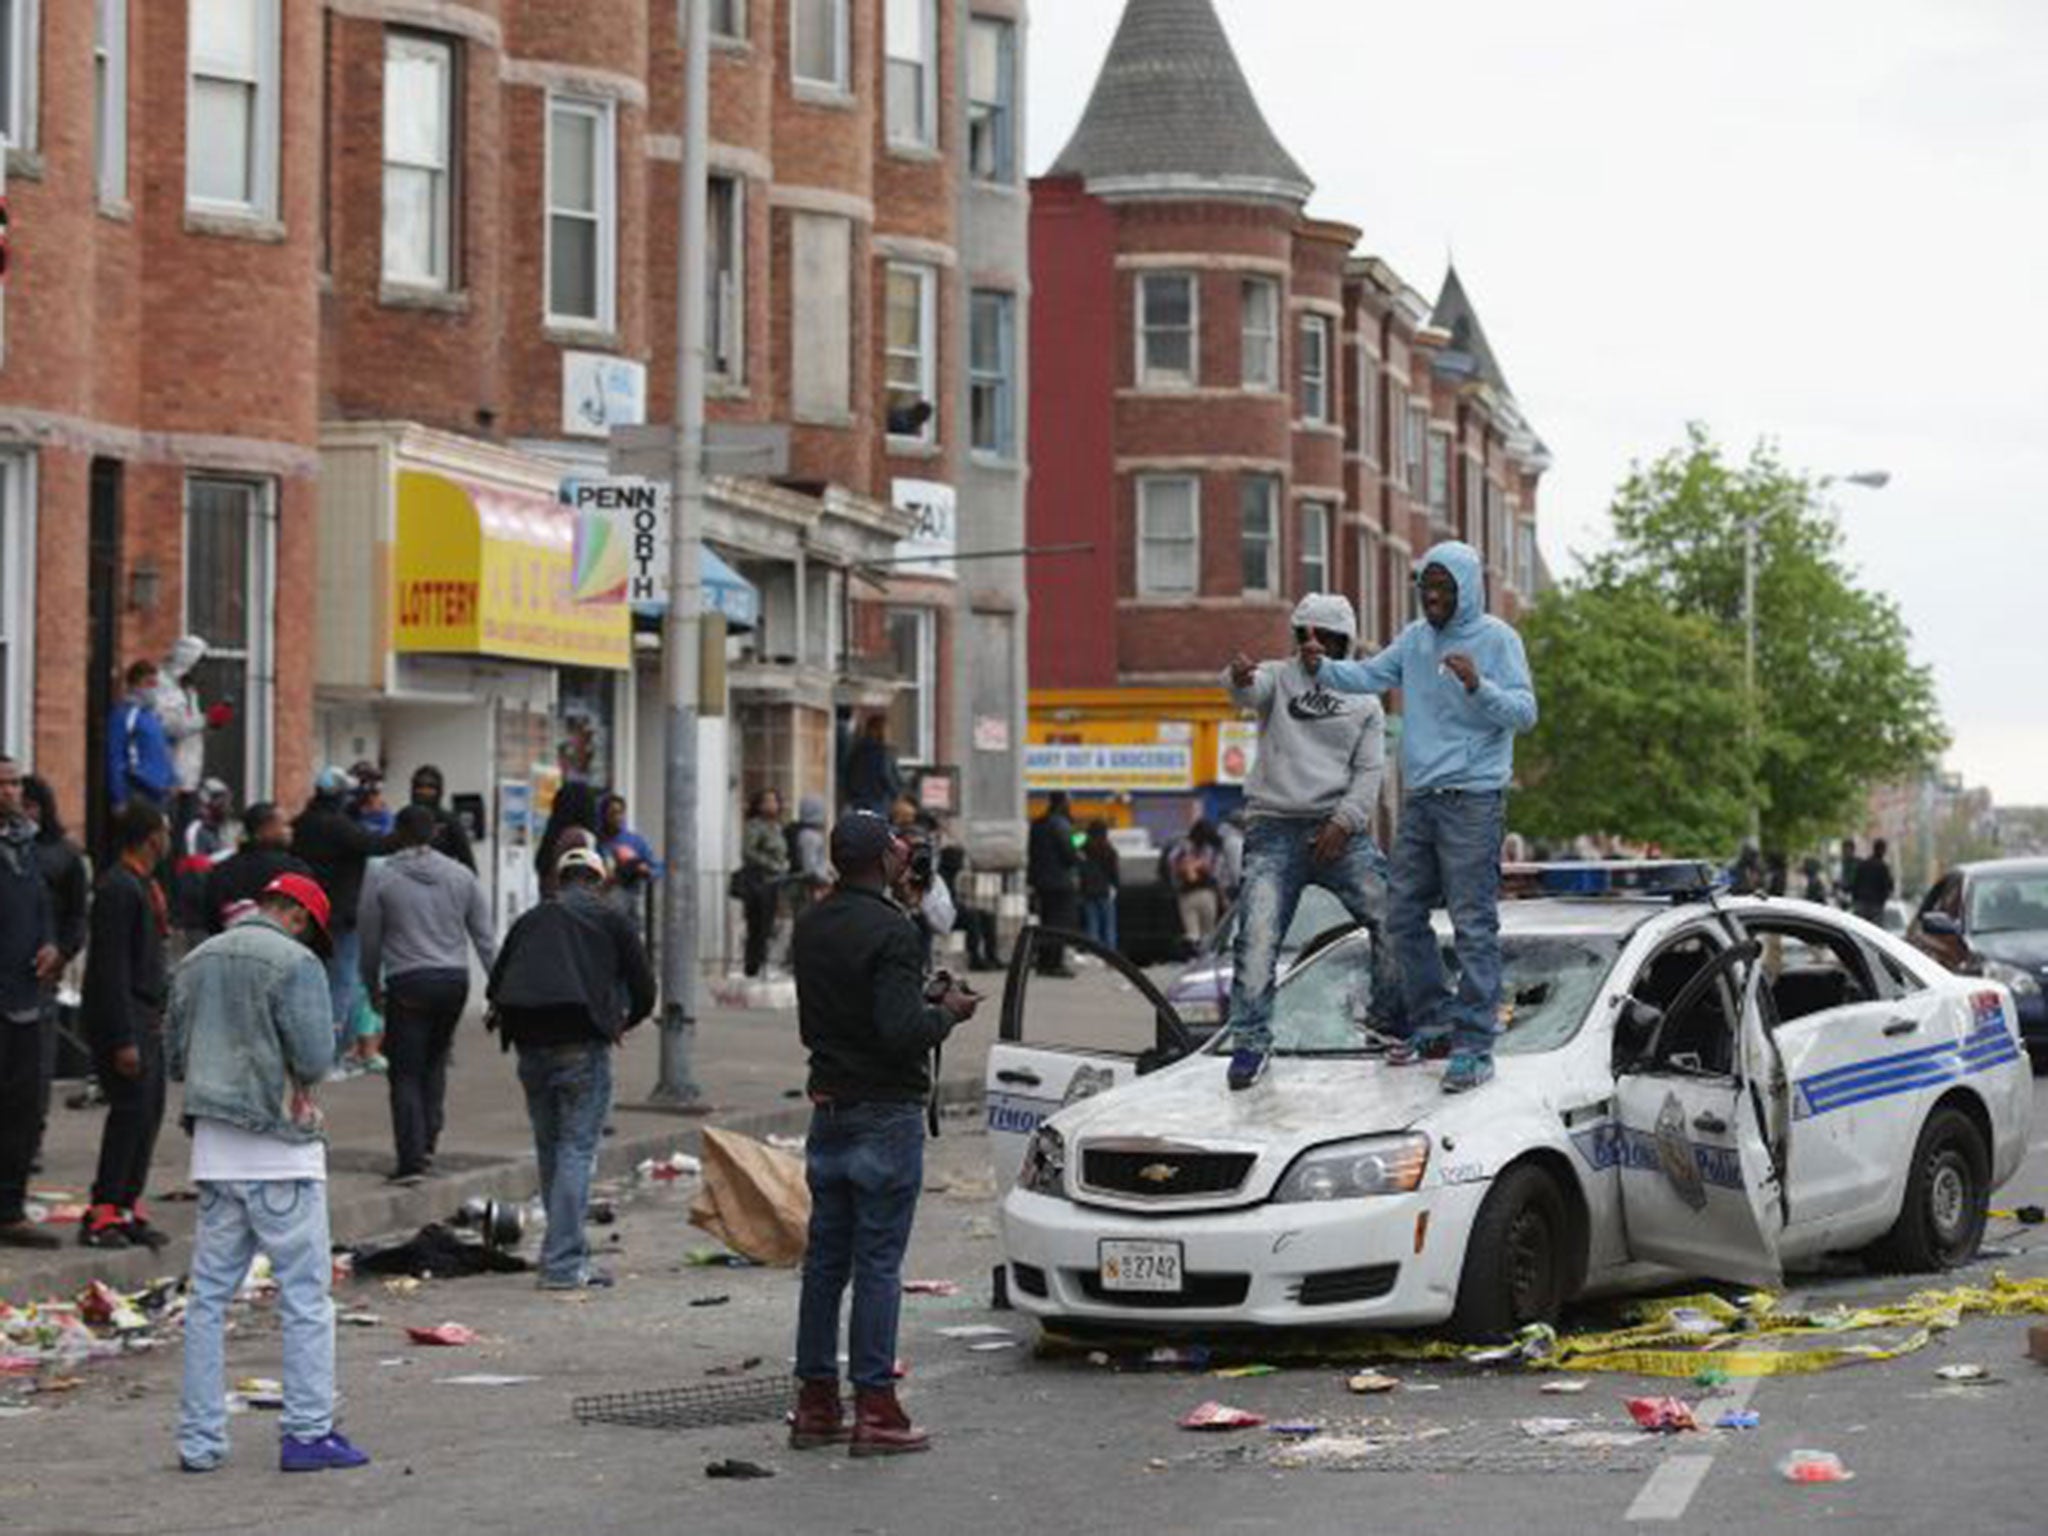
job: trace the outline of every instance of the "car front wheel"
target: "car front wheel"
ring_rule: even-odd
[[[1572,1230],[1565,1199],[1554,1180],[1540,1168],[1523,1164],[1506,1170],[1489,1192],[1473,1225],[1463,1264],[1452,1332],[1465,1339],[1490,1339],[1511,1335],[1531,1323],[1555,1323],[1565,1302],[1572,1267],[1570,1249]]]
[[[1892,1229],[1869,1250],[1868,1259],[1876,1268],[1906,1272],[1938,1272],[1964,1265],[1975,1255],[1987,1220],[1990,1154],[1974,1121],[1955,1109],[1937,1109],[1923,1128],[1915,1148],[1902,1209]]]

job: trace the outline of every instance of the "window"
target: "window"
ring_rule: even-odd
[[[1429,511],[1433,523],[1448,526],[1451,519],[1451,501],[1450,472],[1451,465],[1450,440],[1447,434],[1431,431],[1429,437],[1428,482],[1427,486]]]
[[[613,107],[610,102],[551,96],[549,104],[547,159],[547,319],[554,323],[610,329],[613,318],[615,152]]]
[[[848,0],[793,0],[791,22],[792,76],[798,82],[844,91],[848,88]]]
[[[1380,435],[1380,367],[1378,358],[1361,347],[1358,351],[1357,412],[1358,451],[1367,459],[1376,463],[1382,462]]]
[[[893,144],[925,147],[935,143],[934,125],[937,111],[935,70],[937,18],[932,0],[886,0],[886,90],[887,138]]]
[[[745,40],[747,27],[745,0],[710,0],[710,31],[715,36],[735,40]]]
[[[1015,32],[1012,23],[976,17],[971,20],[968,54],[968,162],[970,174],[977,180],[1006,184],[1016,181],[1015,99],[1016,95]]]
[[[1537,591],[1537,573],[1538,555],[1536,527],[1533,522],[1523,521],[1518,524],[1520,532],[1518,541],[1517,582],[1518,588],[1525,598],[1533,598]]]
[[[1189,274],[1151,274],[1140,277],[1138,285],[1139,321],[1138,383],[1142,387],[1188,387],[1196,382],[1196,280]]]
[[[1303,420],[1317,423],[1331,421],[1329,360],[1330,346],[1330,321],[1321,315],[1302,316],[1298,327],[1299,411]]]
[[[36,558],[36,526],[33,457],[24,451],[0,451],[0,748],[26,764],[33,741],[34,621]]]
[[[127,197],[127,174],[128,0],[96,0],[94,54],[94,154],[97,197],[104,203],[118,203]]]
[[[1242,384],[1247,389],[1277,390],[1280,386],[1280,286],[1275,280],[1249,277],[1241,284]]]
[[[887,427],[889,436],[929,443],[936,440],[936,271],[927,266],[893,263],[887,269],[885,336],[885,371]]]
[[[383,116],[383,275],[386,281],[440,289],[456,287],[453,241],[454,230],[455,50],[448,42],[400,32],[386,33]]]
[[[1016,355],[1015,296],[1006,292],[981,290],[972,294],[970,321],[970,394],[971,446],[974,452],[1005,458],[1016,457]]]
[[[1139,535],[1137,570],[1138,592],[1145,596],[1193,596],[1199,589],[1199,485],[1189,477],[1143,477],[1137,482]]]
[[[272,217],[277,207],[279,41],[277,0],[191,0],[189,51],[190,71],[186,154],[188,203],[202,208]]]
[[[1359,636],[1361,649],[1379,644],[1382,638],[1382,543],[1380,535],[1372,529],[1360,528],[1357,541],[1357,564],[1358,580],[1357,609],[1360,629]]]
[[[743,181],[731,176],[710,176],[707,188],[707,370],[711,376],[735,384],[745,377],[744,282],[746,235]]]
[[[892,660],[900,688],[890,708],[889,735],[901,761],[909,763],[930,763],[935,755],[936,614],[930,608],[895,608],[888,610],[888,628]]]
[[[1488,558],[1487,531],[1485,520],[1484,481],[1479,460],[1467,454],[1461,459],[1463,535],[1477,550],[1483,568]]]
[[[14,149],[36,148],[38,33],[37,0],[0,0],[0,130]]]
[[[851,223],[835,216],[799,212],[792,215],[791,331],[804,337],[804,345],[794,348],[791,366],[792,408],[799,421],[843,423],[851,411],[852,314],[851,309]]]
[[[1406,489],[1410,487],[1408,434],[1410,421],[1408,391],[1405,385],[1391,376],[1386,379],[1384,421],[1385,451],[1381,462],[1389,481],[1398,488]]]
[[[1327,503],[1309,501],[1300,506],[1300,563],[1303,593],[1329,591],[1331,584],[1331,541],[1332,509]]]
[[[1242,587],[1245,595],[1277,595],[1280,589],[1278,578],[1278,514],[1280,483],[1276,477],[1268,475],[1247,475],[1240,480]]]
[[[232,723],[206,734],[205,773],[230,785],[238,804],[268,797],[271,786],[275,524],[274,491],[268,481],[196,475],[186,485],[184,572],[185,630],[207,641],[208,653],[195,669],[191,680],[204,700],[235,705]]]
[[[1428,439],[1427,406],[1419,403],[1410,403],[1406,408],[1405,483],[1410,495],[1415,496],[1425,491],[1425,462]],[[1404,389],[1402,395],[1406,398],[1408,392]]]

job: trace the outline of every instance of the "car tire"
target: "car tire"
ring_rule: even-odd
[[[1916,1143],[1901,1212],[1892,1229],[1866,1252],[1872,1268],[1902,1273],[1932,1273],[1954,1269],[1972,1260],[1980,1244],[1988,1213],[1990,1155],[1980,1131],[1970,1118],[1954,1108],[1939,1108],[1929,1117]]]
[[[1531,1323],[1555,1324],[1567,1298],[1574,1267],[1569,1247],[1575,1238],[1566,1199],[1553,1177],[1538,1167],[1524,1163],[1510,1168],[1497,1179],[1483,1202],[1468,1239],[1451,1328],[1453,1334],[1465,1340],[1490,1340],[1510,1336]]]

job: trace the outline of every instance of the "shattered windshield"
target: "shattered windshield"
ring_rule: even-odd
[[[1502,1054],[1531,1054],[1555,1049],[1573,1038],[1619,952],[1619,939],[1603,934],[1504,934],[1503,938],[1502,1028],[1495,1049]],[[1281,1055],[1345,1055],[1366,1050],[1365,1026],[1371,1000],[1368,940],[1362,933],[1338,942],[1289,975],[1277,990],[1273,1017],[1274,1049]],[[1447,982],[1455,989],[1458,973],[1455,954],[1446,942],[1442,950]]]

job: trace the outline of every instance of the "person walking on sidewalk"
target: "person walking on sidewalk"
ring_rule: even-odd
[[[797,1399],[789,1443],[798,1450],[850,1442],[853,1456],[923,1451],[929,1440],[905,1415],[893,1387],[902,1286],[901,1271],[922,1184],[926,1107],[933,1089],[930,1059],[957,1023],[971,1017],[980,999],[953,983],[936,1000],[927,994],[916,929],[887,893],[901,882],[911,851],[878,814],[852,811],[832,829],[831,857],[841,876],[834,894],[799,917],[793,939],[801,1037],[810,1057],[808,1092],[814,1108],[805,1153],[812,1208],[804,1265],[796,1345]],[[843,1419],[838,1366],[841,1304],[850,1280],[853,1294],[847,1346],[857,1405],[851,1431]]]
[[[396,1157],[392,1183],[414,1184],[430,1170],[444,1122],[447,1070],[453,1037],[469,997],[469,951],[473,950],[487,974],[496,954],[489,906],[478,878],[454,859],[432,850],[435,820],[429,808],[412,802],[398,812],[394,830],[397,852],[371,865],[361,893],[358,922],[363,984],[374,1009],[384,1017],[390,1105]]]
[[[335,1429],[335,1344],[324,1128],[311,1091],[334,1063],[326,975],[316,956],[330,946],[330,909],[323,890],[307,877],[287,874],[262,891],[252,912],[193,951],[179,968],[172,990],[168,1025],[170,1074],[184,1085],[182,1113],[192,1135],[191,1176],[199,1201],[190,1276],[177,1437],[181,1468],[194,1473],[214,1471],[228,1456],[228,1416],[224,1390],[226,1313],[256,1255],[267,1256],[277,1281],[283,1352],[280,1466],[287,1473],[363,1467],[370,1459]]]
[[[22,813],[22,769],[12,758],[0,757],[0,1246],[46,1249],[59,1246],[57,1237],[27,1219],[25,1206],[30,1169],[36,1157],[42,1123],[39,1107],[45,1032],[52,1027],[45,1014],[44,989],[61,968],[53,907],[36,854],[33,826]]]
[[[1030,824],[1027,843],[1027,882],[1038,906],[1038,922],[1042,927],[1073,932],[1079,925],[1079,851],[1074,847],[1069,799],[1063,790],[1051,793],[1044,812]],[[1041,942],[1036,955],[1039,974],[1071,978],[1075,973],[1065,964],[1064,947],[1055,942]]]
[[[1119,950],[1118,910],[1121,882],[1120,856],[1110,838],[1107,820],[1096,818],[1087,827],[1079,876],[1083,932],[1106,952]]]
[[[1441,1084],[1447,1093],[1473,1089],[1491,1079],[1501,986],[1498,904],[1507,789],[1513,773],[1513,737],[1534,727],[1539,710],[1521,638],[1511,626],[1487,613],[1481,559],[1469,545],[1453,541],[1435,545],[1415,566],[1422,614],[1370,660],[1325,660],[1320,671],[1326,687],[1345,693],[1380,693],[1397,686],[1402,689],[1404,799],[1392,866],[1389,924],[1403,981],[1406,1040],[1387,1053],[1390,1065],[1411,1062],[1448,1044],[1451,1056]],[[1440,903],[1449,911],[1460,975],[1455,997],[1449,993],[1430,910]]]
[[[613,1277],[590,1266],[585,1224],[596,1154],[613,1094],[610,1054],[625,1033],[652,1013],[657,993],[647,954],[632,923],[605,895],[608,874],[602,855],[592,848],[573,847],[564,852],[553,874],[554,895],[525,912],[507,933],[492,967],[488,989],[492,1023],[508,1048],[515,1048],[536,1146],[541,1192],[547,1216],[539,1279],[541,1289],[564,1290],[610,1286]]]
[[[1227,1077],[1231,1089],[1248,1089],[1263,1075],[1269,1058],[1277,955],[1305,888],[1314,884],[1332,893],[1371,934],[1371,1016],[1387,1034],[1398,1011],[1387,931],[1387,862],[1371,832],[1385,770],[1384,713],[1378,698],[1332,694],[1319,676],[1326,662],[1346,660],[1356,639],[1356,618],[1348,598],[1330,593],[1304,596],[1293,615],[1294,656],[1260,665],[1241,653],[1232,659],[1224,681],[1235,704],[1257,716],[1258,751],[1246,790],[1249,815],[1244,841],[1242,904],[1236,931],[1229,1017],[1233,1049]]]
[[[411,803],[426,807],[435,818],[435,833],[430,845],[436,851],[456,860],[473,873],[476,867],[473,846],[460,817],[444,803],[445,779],[441,769],[433,764],[423,764],[413,772],[409,790]]]
[[[355,1047],[338,1065],[343,1069],[363,1070],[370,1062],[357,1027],[360,990],[360,954],[357,921],[360,893],[369,859],[388,850],[388,841],[362,824],[350,807],[356,792],[355,779],[343,769],[331,765],[319,771],[311,797],[294,822],[291,852],[307,864],[330,901],[332,942],[327,964],[337,1040]]]
[[[100,880],[91,908],[81,1016],[93,1052],[95,1073],[108,1101],[95,1182],[79,1238],[91,1248],[162,1247],[167,1239],[149,1223],[142,1199],[166,1101],[163,1014],[167,991],[166,942],[169,930],[168,901],[155,875],[170,845],[165,815],[148,801],[135,797],[112,820],[116,862]]]
[[[1888,861],[1888,845],[1886,839],[1878,838],[1872,842],[1870,854],[1857,865],[1850,891],[1852,909],[1855,915],[1875,925],[1883,927],[1885,910],[1895,891],[1895,880]]]
[[[750,800],[743,826],[741,860],[736,886],[742,904],[745,927],[743,973],[750,978],[758,976],[766,965],[789,872],[789,841],[781,825],[782,803],[776,789],[768,788],[758,791]]]

